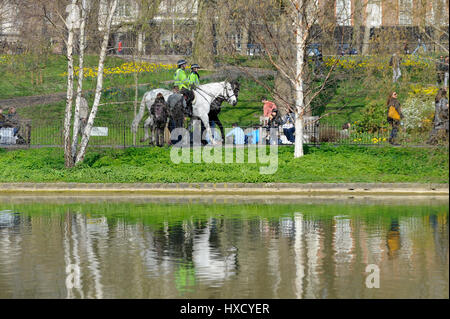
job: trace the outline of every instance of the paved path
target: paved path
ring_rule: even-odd
[[[105,195],[130,196],[130,195],[153,196],[163,195],[174,196],[197,195],[213,196],[221,195],[256,196],[266,197],[275,196],[389,196],[427,196],[448,198],[449,192],[449,184],[397,183],[307,183],[303,184],[295,183],[260,183],[256,184],[244,183],[155,183],[151,184],[139,183],[132,184],[104,183],[100,184],[92,183],[0,183],[0,196],[23,195],[50,195],[48,194],[67,196],[90,195],[100,196]]]

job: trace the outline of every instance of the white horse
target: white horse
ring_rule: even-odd
[[[210,105],[218,97],[222,98],[234,107],[237,103],[237,97],[235,94],[235,85],[228,82],[218,82],[201,85],[193,90],[195,98],[192,104],[193,110],[193,116],[201,119],[206,129],[208,136],[212,136],[210,127],[208,114],[210,111]],[[158,94],[161,93],[166,101],[173,92],[165,89],[154,89],[144,94],[139,111],[139,112],[134,119],[132,125],[132,130],[135,134],[139,123],[142,119],[145,111],[145,107],[147,107],[149,113],[149,117],[144,123],[145,135],[144,140],[148,140],[149,136],[148,129],[153,123],[151,112],[151,108]]]

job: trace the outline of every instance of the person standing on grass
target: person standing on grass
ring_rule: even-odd
[[[437,95],[435,98],[435,113],[433,121],[433,128],[430,134],[430,136],[427,142],[429,144],[437,144],[440,138],[447,138],[449,133],[449,105],[447,97],[447,93],[445,88],[440,88]]]
[[[154,103],[151,108],[151,113],[153,117],[154,121],[153,126],[153,133],[155,137],[156,146],[161,147],[164,145],[164,130],[167,122],[168,114],[167,106],[164,98],[162,94],[158,93]]]
[[[400,121],[403,117],[401,110],[400,104],[397,99],[397,92],[393,91],[390,95],[387,101],[387,120],[388,122],[392,127],[391,133],[389,139],[389,143],[396,146],[401,145],[397,143],[396,144],[396,140],[398,132],[400,125]]]
[[[439,87],[444,81],[445,71],[445,58],[441,55],[439,59],[436,62],[437,79],[437,83]]]
[[[396,54],[398,53],[394,53],[391,58],[390,61],[389,65],[392,67],[393,71],[393,83],[396,83],[397,81],[401,76],[400,64],[402,59]]]
[[[253,126],[253,131],[250,132],[245,135],[246,143],[246,144],[250,144],[255,145],[259,143],[260,139],[260,132],[258,124]]]
[[[226,134],[225,138],[232,136],[234,137],[234,144],[237,145],[244,145],[245,143],[245,135],[243,130],[239,127],[237,123],[233,123],[232,125],[233,129],[227,134]]]

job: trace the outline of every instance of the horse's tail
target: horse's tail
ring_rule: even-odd
[[[138,126],[144,115],[146,103],[146,98],[148,93],[145,93],[142,99],[139,111],[134,119],[132,123],[132,132],[134,133],[138,132],[137,131]]]

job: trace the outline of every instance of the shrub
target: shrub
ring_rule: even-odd
[[[409,131],[428,131],[431,129],[435,106],[431,98],[409,97],[406,101],[402,107],[402,112],[404,116],[403,120],[405,129]]]
[[[378,132],[381,129],[386,127],[387,123],[386,112],[387,108],[384,101],[380,100],[371,100],[366,106],[363,110],[361,116],[360,120],[356,121],[354,124],[355,129],[359,133],[369,132],[370,133]]]

